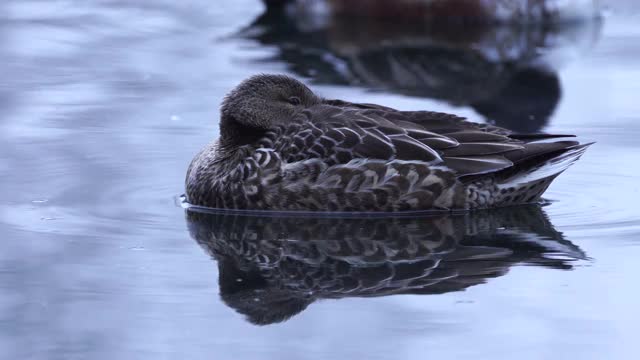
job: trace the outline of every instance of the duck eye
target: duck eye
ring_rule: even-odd
[[[301,101],[299,97],[293,96],[288,99],[288,102],[293,105],[300,105],[301,103]]]

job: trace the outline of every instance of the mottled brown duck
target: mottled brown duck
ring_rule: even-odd
[[[220,138],[206,147],[195,156],[188,169],[186,179],[186,201],[193,205],[224,209],[302,211],[386,212],[436,210],[464,210],[497,207],[537,202],[555,177],[565,170],[581,156],[589,145],[565,139],[565,135],[543,134],[517,134],[500,127],[470,122],[456,115],[427,111],[402,111],[384,106],[323,99],[300,82],[285,75],[258,75],[245,80],[228,94],[222,104],[220,123]]]

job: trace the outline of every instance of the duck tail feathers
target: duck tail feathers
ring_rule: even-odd
[[[569,146],[561,150],[546,154],[537,158],[529,159],[525,163],[517,164],[515,169],[499,178],[497,185],[497,193],[493,200],[492,205],[497,206],[506,206],[537,202],[554,179],[579,159],[591,144],[578,144]]]
[[[518,188],[524,186],[529,186],[542,180],[551,180],[563,172],[580,158],[592,143],[581,144],[568,147],[558,154],[552,157],[547,158],[546,161],[536,164],[525,171],[521,171],[503,179],[499,185],[499,188]]]

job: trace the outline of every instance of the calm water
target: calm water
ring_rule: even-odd
[[[0,2],[0,186],[2,197],[0,204],[0,354],[7,359],[115,359],[168,358],[201,359],[452,358],[459,359],[634,358],[640,311],[637,305],[640,250],[640,167],[640,101],[640,53],[639,8],[616,2],[602,23],[540,29],[484,29],[469,33],[326,19],[298,22],[277,14],[263,14],[260,1],[157,1],[136,5],[122,1],[23,1]],[[176,204],[188,162],[198,149],[217,135],[217,108],[224,94],[241,79],[258,72],[285,72],[302,78],[326,96],[412,109],[451,111],[524,131],[575,133],[596,144],[548,190],[546,206],[451,218],[352,219],[291,219],[186,213]]]

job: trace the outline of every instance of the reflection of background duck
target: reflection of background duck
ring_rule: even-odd
[[[458,22],[429,21],[425,22],[398,21],[390,22],[373,18],[330,15],[321,16],[313,12],[295,11],[279,8],[270,8],[240,34],[264,45],[277,47],[277,55],[266,60],[284,61],[292,72],[310,78],[317,83],[355,85],[444,101],[456,106],[470,106],[491,122],[521,132],[538,132],[546,123],[554,111],[561,95],[560,83],[555,70],[559,53],[591,46],[599,29],[598,21],[520,26],[495,26],[479,23],[463,25]]]
[[[329,298],[386,296],[396,294],[437,294],[462,290],[470,286],[485,283],[486,279],[504,275],[513,264],[524,263],[559,269],[569,269],[573,260],[586,258],[584,253],[555,230],[538,205],[459,215],[416,218],[339,218],[273,217],[186,212],[191,236],[218,262],[220,294],[225,302],[256,324],[268,324],[283,321],[300,312],[317,299]]]

